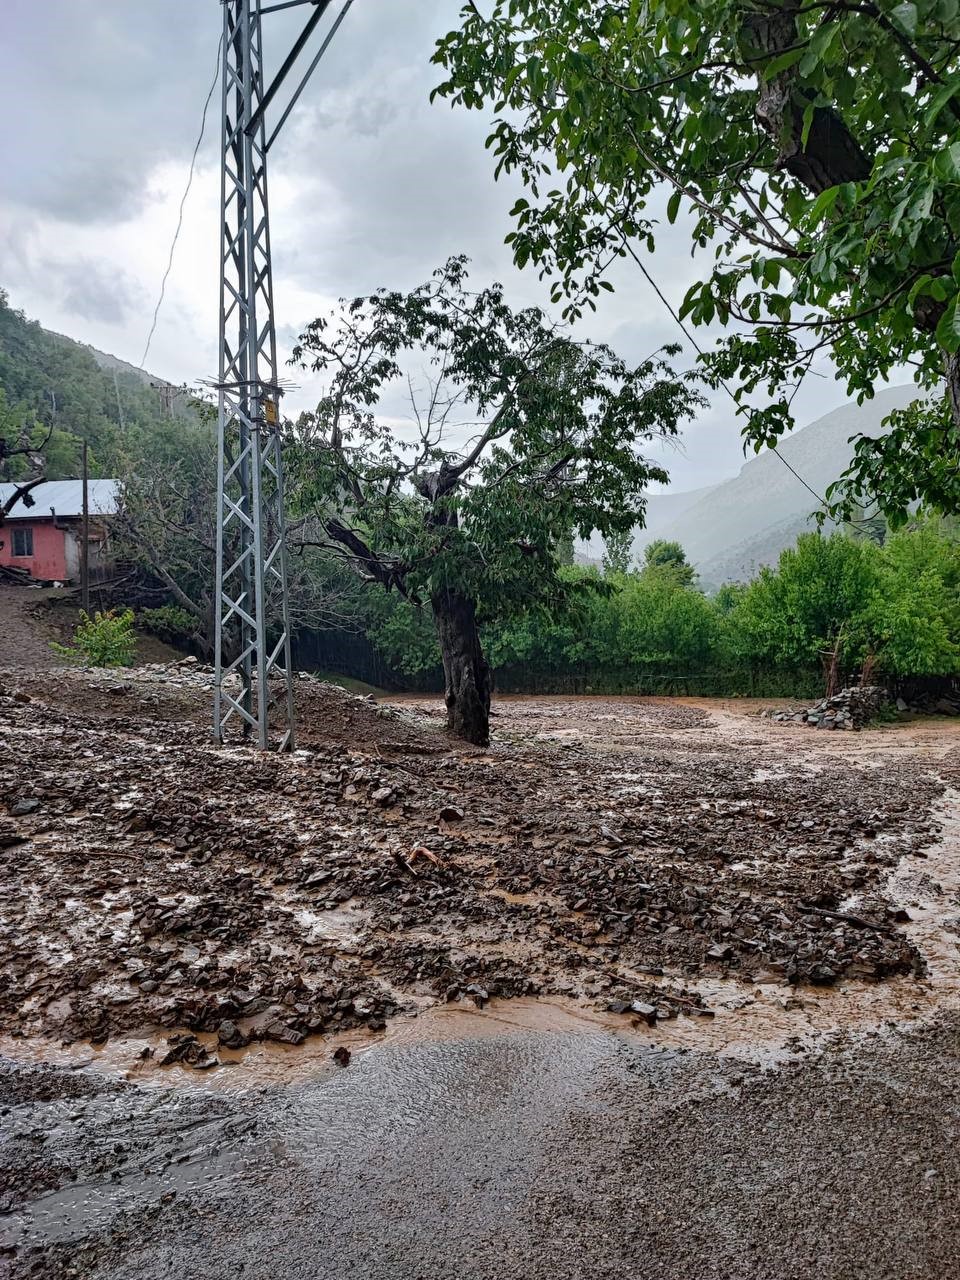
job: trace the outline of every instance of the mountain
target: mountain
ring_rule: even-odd
[[[0,287],[0,420],[7,432],[18,433],[27,428],[39,437],[51,433],[45,451],[48,479],[75,478],[79,464],[79,442],[85,440],[89,446],[91,472],[95,476],[117,476],[137,441],[167,430],[171,420],[192,421],[196,418],[188,398],[166,382],[113,357],[42,327],[9,305],[8,297]],[[5,481],[21,477],[13,460],[2,469]]]
[[[708,486],[695,490],[648,494],[646,502],[646,517],[644,527],[636,531],[633,543],[633,551],[639,558],[646,545],[657,538],[673,536],[662,531],[672,529],[688,510],[712,493],[717,486]],[[602,563],[604,552],[603,539],[595,532],[589,539],[577,545],[576,559],[579,564],[598,565]]]
[[[761,566],[775,564],[781,551],[794,543],[798,534],[816,528],[812,515],[819,503],[790,467],[819,495],[841,475],[853,455],[850,438],[859,434],[875,437],[882,433],[882,421],[893,409],[907,406],[918,396],[917,387],[910,385],[887,388],[862,405],[845,404],[781,440],[777,453],[767,450],[746,462],[737,476],[709,488],[688,493],[652,495],[647,526],[637,531],[632,548],[639,559],[648,542],[658,538],[679,541],[699,573],[702,586],[709,588],[731,581],[745,581],[754,576]],[[603,551],[590,548],[589,555],[599,558]]]

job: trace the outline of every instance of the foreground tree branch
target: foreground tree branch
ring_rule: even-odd
[[[435,93],[469,109],[495,111],[489,142],[497,170],[515,173],[525,185],[509,238],[517,264],[536,263],[571,318],[596,303],[612,255],[654,249],[663,198],[671,224],[682,214],[704,269],[681,305],[680,316],[694,325],[730,325],[726,338],[699,358],[710,379],[731,389],[743,418],[745,439],[756,449],[771,445],[794,425],[788,392],[792,375],[818,341],[850,395],[863,399],[906,364],[915,371],[919,397],[911,410],[894,415],[883,438],[859,442],[852,466],[830,498],[833,516],[848,519],[864,496],[876,498],[892,525],[902,524],[918,501],[960,513],[960,28],[959,0],[675,0],[635,6],[608,0],[491,0],[462,8],[459,27],[439,41],[434,59],[447,73]]]

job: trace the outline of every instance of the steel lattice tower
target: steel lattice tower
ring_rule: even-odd
[[[223,0],[222,72],[221,298],[220,311],[214,737],[222,744],[230,720],[261,748],[291,749],[295,738],[286,559],[283,469],[267,182],[267,152],[353,0],[347,1],[268,140],[265,129],[265,111],[328,7],[329,0],[287,0],[264,6],[261,0]],[[266,14],[311,2],[314,10],[269,87],[264,86],[262,19]]]

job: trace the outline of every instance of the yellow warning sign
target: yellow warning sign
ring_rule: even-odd
[[[277,405],[275,401],[266,398],[263,403],[265,422],[270,426],[276,425],[278,421]]]

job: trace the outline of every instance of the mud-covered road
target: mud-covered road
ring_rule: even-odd
[[[185,667],[113,674],[0,673],[2,744],[0,847],[0,1120],[0,1263],[14,1275],[160,1277],[196,1270],[275,1276],[935,1277],[960,1275],[950,1242],[957,1229],[960,1020],[960,726],[930,720],[842,735],[768,723],[752,704],[619,699],[500,699],[489,752],[455,746],[442,735],[437,705],[406,699],[383,707],[305,680],[298,685],[301,736],[292,758],[210,747],[207,735],[208,678]]]

